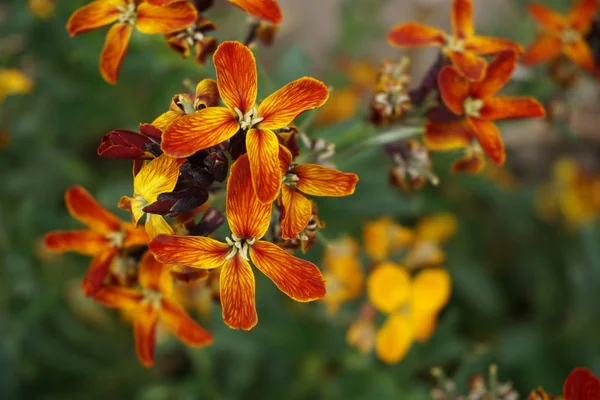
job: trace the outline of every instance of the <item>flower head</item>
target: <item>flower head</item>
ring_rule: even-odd
[[[182,30],[169,34],[166,37],[169,47],[180,54],[183,58],[187,58],[193,50],[195,60],[200,64],[204,65],[206,61],[207,56],[214,52],[217,47],[217,42],[216,38],[206,35],[207,32],[215,30],[217,26],[205,17],[200,16],[196,22]]]
[[[364,276],[361,264],[358,245],[355,240],[349,237],[345,237],[332,242],[327,245],[323,259],[324,271],[324,275],[327,282],[327,293],[323,300],[326,305],[328,313],[332,315],[336,313],[341,305],[360,296],[363,289]]]
[[[33,87],[33,81],[21,71],[17,69],[6,69],[0,68],[0,105],[8,95],[29,93]]]
[[[277,24],[281,23],[282,15],[279,5],[276,0],[227,0],[231,3],[237,6],[243,10],[249,15],[255,18],[269,22],[273,24]]]

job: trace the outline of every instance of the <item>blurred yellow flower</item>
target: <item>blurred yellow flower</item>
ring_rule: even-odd
[[[323,300],[326,305],[328,313],[332,315],[336,313],[342,304],[360,296],[362,292],[364,277],[360,260],[358,243],[353,239],[349,237],[345,237],[330,243],[326,249],[323,262],[324,274],[327,284],[327,292]]]
[[[22,94],[29,93],[33,87],[33,81],[18,69],[0,69],[0,104],[4,101],[7,96],[15,94]]]
[[[413,242],[414,238],[414,232],[410,229],[402,226],[396,223],[389,218],[385,217],[369,222],[364,226],[363,233],[363,242],[366,253],[373,261],[382,261],[388,258],[391,253],[404,248]]]
[[[48,19],[52,17],[54,13],[56,4],[55,5],[55,0],[28,0],[28,7],[32,14],[41,19]]]

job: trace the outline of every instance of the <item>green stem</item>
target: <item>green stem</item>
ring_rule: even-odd
[[[424,128],[420,126],[418,127],[407,127],[382,133],[368,138],[365,140],[337,154],[337,158],[341,159],[345,159],[355,155],[367,148],[391,143],[407,139],[416,136],[424,134]]]

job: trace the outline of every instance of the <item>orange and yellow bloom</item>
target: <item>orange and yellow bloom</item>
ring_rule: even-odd
[[[269,22],[273,24],[279,24],[282,20],[282,13],[278,3],[276,0],[227,0],[231,3],[237,6],[243,10],[249,15],[258,19]]]

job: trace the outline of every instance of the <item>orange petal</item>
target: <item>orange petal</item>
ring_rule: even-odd
[[[260,129],[278,129],[289,125],[299,115],[303,112],[317,108],[324,104],[328,98],[328,89],[324,83],[313,78],[303,77],[287,84],[263,100],[258,107],[258,115],[264,119],[259,124]]]
[[[581,32],[585,32],[588,28],[591,22],[597,6],[598,4],[597,0],[578,0],[571,10],[568,16],[568,19],[571,25],[571,27]]]
[[[116,84],[120,68],[123,60],[127,52],[131,34],[133,28],[130,24],[122,23],[116,23],[108,31],[103,50],[100,55],[100,72],[104,80],[111,84]]]
[[[394,314],[389,317],[381,328],[377,333],[376,340],[376,352],[379,359],[390,364],[396,363],[402,360],[408,352],[412,344],[414,336],[413,327],[411,322],[406,316],[399,314]]]
[[[500,120],[524,118],[530,118],[545,117],[545,111],[542,105],[537,100],[532,97],[493,97],[485,100],[482,108],[480,111],[481,118],[489,120]]]
[[[169,271],[170,265],[159,262],[149,250],[143,257],[139,264],[138,281],[142,287],[156,291],[161,291],[161,282],[164,278],[164,275],[170,275]]]
[[[563,51],[566,56],[582,68],[592,73],[595,71],[595,63],[593,54],[587,42],[583,39],[579,39],[570,43],[564,44]]]
[[[438,73],[438,83],[441,97],[445,105],[454,113],[458,115],[463,114],[464,110],[463,105],[465,100],[469,94],[469,82],[460,74],[456,68],[446,66]]]
[[[355,187],[359,179],[357,175],[353,173],[342,172],[336,169],[314,164],[301,164],[294,167],[291,172],[296,175],[299,179],[296,183],[296,187],[302,192],[309,195],[337,197],[350,195],[354,193]]]
[[[485,77],[482,81],[472,83],[470,89],[470,93],[473,98],[484,99],[494,95],[509,81],[517,64],[517,54],[511,50],[498,54],[488,66]]]
[[[125,0],[99,0],[90,3],[78,9],[72,14],[67,23],[67,30],[70,36],[73,37],[81,33],[86,32],[113,23],[119,18],[120,12],[117,7],[125,4]]]
[[[533,44],[527,48],[523,57],[523,64],[528,65],[534,65],[542,63],[555,58],[560,54],[562,46],[560,38],[556,36],[544,34],[539,36]]]
[[[86,255],[93,256],[97,255],[110,246],[109,240],[102,234],[88,230],[75,230],[71,231],[52,231],[45,235],[45,244],[48,249],[54,252],[62,253],[71,251]]]
[[[281,215],[280,219],[281,235],[284,240],[292,240],[297,238],[300,232],[304,230],[309,222],[312,215],[312,203],[301,193],[292,189],[286,185],[282,185],[281,196]]]
[[[293,157],[292,153],[284,146],[282,145],[280,146],[279,147],[279,158],[280,166],[282,173],[282,175],[285,175],[288,171],[292,162],[293,162]]]
[[[184,1],[179,1],[166,6],[160,7],[152,5],[147,2],[142,2],[137,9],[137,13],[136,28],[141,32],[147,34],[166,34],[179,31],[187,27],[195,22],[198,16],[196,9],[190,2]]]
[[[496,164],[501,165],[505,163],[505,157],[504,144],[502,140],[501,135],[496,125],[491,121],[469,117],[468,120],[475,133],[477,139],[484,151]]]
[[[247,155],[243,155],[232,166],[227,185],[226,204],[226,212],[228,223],[233,234],[240,238],[250,239],[254,238],[258,240],[264,236],[269,226],[271,217],[272,205],[262,203],[256,195],[251,180],[250,166]]]
[[[458,149],[466,147],[470,144],[474,134],[470,126],[466,120],[462,119],[463,120],[445,123],[438,123],[426,122],[425,126],[424,143],[429,150],[440,151],[445,151]]]
[[[93,259],[82,281],[82,291],[87,297],[97,291],[102,285],[113,259],[117,252],[117,248],[110,248],[98,255]]]
[[[230,246],[208,237],[192,236],[159,235],[150,242],[149,249],[155,256],[158,261],[168,264],[179,264],[191,267],[206,269],[217,268],[223,264],[230,250]]]
[[[282,14],[279,6],[276,0],[227,0],[231,3],[234,4],[243,10],[248,14],[259,19],[267,21],[277,25],[282,21]]]
[[[227,140],[237,133],[240,127],[239,123],[228,109],[221,107],[208,107],[192,114],[182,116],[170,124],[163,133],[161,147],[165,154],[175,157],[188,157],[201,150],[218,144]]]
[[[246,114],[255,104],[257,93],[257,79],[256,62],[252,51],[247,47],[236,41],[227,41],[220,44],[213,56],[213,61],[216,71],[219,92],[222,99],[226,106],[232,110],[238,108],[242,114]]]
[[[183,115],[182,112],[173,111],[169,110],[158,117],[150,124],[161,131],[164,131],[172,122]]]
[[[486,70],[487,64],[486,60],[483,58],[470,51],[459,52],[451,51],[446,51],[447,55],[454,65],[460,72],[463,76],[472,81],[480,81],[484,76]]]
[[[81,186],[74,186],[67,191],[65,195],[65,200],[68,211],[73,217],[86,225],[95,232],[106,234],[119,231],[121,228],[121,222],[118,217],[108,211],[104,208]]]
[[[483,171],[484,167],[486,166],[486,162],[483,153],[480,151],[467,151],[464,156],[454,161],[452,165],[452,173],[458,173],[477,174]]]
[[[163,297],[161,300],[161,306],[159,310],[160,321],[165,325],[182,341],[186,344],[192,346],[203,346],[212,343],[212,335],[198,324],[187,314],[183,308],[172,299]]]
[[[217,82],[213,79],[205,78],[198,83],[195,90],[195,107],[198,108],[199,106],[206,107],[213,107],[218,106],[219,102],[219,94]]]
[[[145,0],[147,3],[152,5],[161,7],[164,6],[177,2],[182,0]]]
[[[125,236],[124,247],[144,246],[147,245],[150,239],[145,231],[144,227],[135,227],[133,224],[128,223],[124,224]]]
[[[391,29],[387,36],[389,44],[405,47],[419,47],[435,45],[441,46],[445,44],[446,40],[446,33],[439,29],[413,22],[409,22],[397,25]]]
[[[551,32],[556,32],[562,30],[568,26],[568,21],[566,18],[545,6],[541,4],[528,4],[528,10],[531,16],[546,29]]]
[[[138,308],[135,313],[134,328],[135,348],[139,359],[144,366],[149,367],[153,365],[154,361],[156,326],[158,315],[157,311],[150,302]]]
[[[471,37],[474,33],[473,18],[473,7],[472,0],[453,0],[451,11],[451,23],[454,36],[463,39]]]
[[[228,260],[223,266],[220,273],[220,295],[221,299],[223,320],[230,328],[249,330],[255,326],[258,320],[256,312],[255,301],[255,282],[254,275],[248,262],[238,255]]]
[[[280,190],[282,178],[279,159],[279,142],[276,135],[272,131],[260,129],[251,129],[247,132],[246,139],[247,156],[249,160],[253,187],[260,201],[264,203],[272,203],[277,197]]]
[[[263,273],[272,280],[279,289],[293,299],[302,302],[307,302],[321,298],[326,294],[325,281],[317,266],[305,260],[295,257],[276,245],[265,241],[258,241],[250,248],[250,257],[255,266]]]
[[[180,167],[185,161],[185,159],[178,159],[162,154],[145,165],[136,176],[134,180],[134,193],[136,197],[140,196],[145,200],[146,204],[150,204],[156,201],[160,194],[170,192],[174,189],[178,179],[180,171]]]
[[[116,286],[106,286],[100,288],[93,294],[92,298],[104,305],[111,308],[130,309],[137,307],[144,297],[140,291],[128,288]]]
[[[524,49],[518,44],[508,39],[483,36],[476,35],[470,38],[465,43],[465,48],[479,55],[491,55],[506,51],[513,51],[522,54]]]

